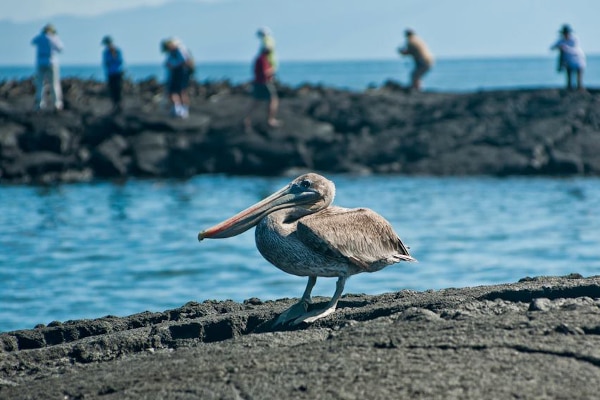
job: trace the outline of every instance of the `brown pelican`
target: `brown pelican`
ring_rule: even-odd
[[[375,272],[389,265],[403,261],[415,261],[387,220],[370,209],[362,208],[349,209],[331,205],[335,194],[335,187],[333,182],[315,173],[309,173],[300,176],[278,191],[247,209],[220,223],[199,233],[198,237],[200,241],[207,238],[227,238],[240,234],[256,225],[255,237],[257,248],[266,260],[285,272],[300,276],[308,276],[308,283],[300,301],[281,314],[274,325],[287,323],[296,324],[304,322],[311,323],[334,312],[348,276],[364,272]],[[325,308],[306,312],[311,301],[311,292],[318,277],[338,277],[335,293]]]

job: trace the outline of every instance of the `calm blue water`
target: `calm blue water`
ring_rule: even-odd
[[[556,72],[556,58],[550,57],[516,58],[448,59],[440,59],[424,81],[425,90],[446,91],[474,91],[479,89],[549,87],[559,87],[564,85],[564,75]],[[408,59],[393,60],[294,62],[281,62],[278,78],[284,83],[295,87],[304,83],[319,84],[354,90],[363,90],[370,85],[380,85],[391,79],[408,85],[412,63]],[[228,79],[233,83],[242,83],[251,80],[250,64],[240,63],[204,63],[199,62],[196,78],[202,81],[208,80],[212,81]],[[103,80],[103,73],[99,64],[89,66],[62,66],[62,77],[76,77]],[[131,65],[126,68],[130,78],[136,81],[153,76],[163,80],[164,72],[160,65]],[[600,55],[588,56],[588,66],[583,79],[587,87],[600,87]],[[28,78],[33,74],[33,66],[12,67],[0,66],[0,80]]]
[[[28,328],[55,320],[94,318],[110,314],[122,316],[147,310],[158,311],[180,306],[189,300],[299,297],[304,289],[305,279],[287,275],[264,261],[255,248],[252,231],[228,240],[196,242],[197,232],[235,213],[284,185],[287,179],[245,178],[203,176],[187,181],[146,181],[132,180],[123,185],[100,183],[65,185],[51,188],[0,186],[0,326],[0,331]],[[346,293],[379,293],[407,288],[422,290],[516,281],[527,275],[556,275],[577,272],[587,276],[600,273],[600,219],[596,216],[600,197],[600,179],[540,179],[361,177],[333,176],[338,188],[337,204],[350,207],[367,206],[387,217],[421,263],[389,267],[375,274],[355,276],[348,282]],[[434,70],[426,77],[425,85],[428,90],[459,91],[500,88],[563,86],[563,76],[556,73],[554,57],[543,58],[439,60]],[[281,62],[279,79],[293,87],[305,82],[358,90],[393,79],[406,83],[411,64],[400,59],[387,61]],[[243,63],[199,64],[199,80],[230,80],[236,84],[250,80],[250,67]],[[62,75],[102,80],[100,66],[62,66]],[[163,79],[161,65],[128,66],[129,77],[137,81],[153,76]],[[600,56],[589,57],[585,80],[587,86],[600,86]],[[29,67],[0,67],[0,80],[28,78],[34,70]],[[321,279],[313,293],[330,297],[334,290],[334,280]]]
[[[109,314],[122,316],[147,310],[158,311],[180,306],[191,300],[228,299],[300,297],[306,279],[285,274],[266,262],[255,248],[253,230],[230,239],[197,241],[197,233],[253,203],[287,183],[288,178],[232,177],[206,175],[186,181],[131,180],[122,185],[110,183],[83,183],[46,188],[26,186],[0,186],[0,331],[30,328],[37,324],[60,320],[101,317]],[[395,265],[376,273],[354,276],[348,282],[345,292],[375,294],[409,288],[419,290],[513,282],[525,276],[558,275],[575,272],[588,276],[600,273],[600,219],[597,214],[600,201],[600,178],[560,179],[524,178],[448,178],[381,176],[362,177],[330,176],[337,185],[336,204],[349,207],[367,206],[388,218],[420,263]],[[315,295],[332,296],[335,280],[322,278],[314,291]]]

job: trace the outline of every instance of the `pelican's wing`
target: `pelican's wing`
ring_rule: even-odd
[[[388,221],[372,210],[364,208],[350,209],[338,207],[329,207],[323,211],[301,218],[297,226],[297,236],[308,247],[329,257],[346,259],[358,266],[365,269],[374,264],[379,263],[390,264],[401,261],[414,261],[407,249],[394,231]]]

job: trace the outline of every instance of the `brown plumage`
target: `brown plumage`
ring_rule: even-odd
[[[284,312],[275,324],[312,322],[333,312],[342,293],[346,279],[352,275],[363,272],[375,272],[389,265],[403,261],[415,261],[389,223],[382,217],[370,209],[362,208],[351,209],[331,206],[335,193],[335,186],[332,182],[317,174],[309,173],[296,178],[288,185],[267,198],[215,226],[199,233],[199,240],[206,238],[224,238],[237,235],[256,225],[255,237],[258,250],[273,265],[290,274],[309,277],[308,284],[300,302]],[[324,310],[316,310],[306,313],[312,289],[318,276],[325,277],[338,277],[335,294]]]

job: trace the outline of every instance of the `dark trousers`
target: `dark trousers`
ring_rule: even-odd
[[[122,95],[122,73],[112,74],[108,75],[108,87],[109,95],[114,106],[120,106]]]

